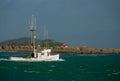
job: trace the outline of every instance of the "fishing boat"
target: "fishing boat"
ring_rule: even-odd
[[[10,57],[10,60],[19,61],[54,61],[61,60],[59,58],[59,54],[52,54],[51,50],[52,52],[52,50],[48,48],[46,48],[38,52],[35,48],[36,46],[35,45],[35,41],[36,35],[35,37],[36,25],[36,19],[34,15],[32,15],[31,26],[30,32],[31,31],[32,32],[31,35],[31,43],[33,48],[31,57],[30,58],[16,57]]]
[[[51,49],[45,49],[39,52],[35,52],[33,53],[31,58],[15,57],[10,57],[10,60],[19,61],[56,61],[61,60],[59,58],[59,54],[57,54],[51,55]]]

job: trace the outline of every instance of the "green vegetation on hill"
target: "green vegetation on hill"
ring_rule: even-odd
[[[31,45],[31,38],[29,37],[23,37],[21,38],[9,40],[4,41],[0,43],[0,46],[8,45],[9,47],[9,45],[14,46],[27,46]],[[57,46],[62,44],[62,43],[54,41],[55,40],[48,39],[44,40],[38,39],[34,40],[36,41],[36,47],[38,45],[42,46],[46,45],[44,44],[47,43],[47,46]]]
[[[93,48],[85,46],[79,47],[69,47],[63,46],[63,44],[59,42],[53,41],[55,40],[48,39],[44,40],[36,39],[36,47],[37,51],[44,50],[42,49],[47,48],[44,46],[46,46],[51,49],[52,49],[52,52],[57,53],[64,53],[69,54],[71,53],[76,54],[74,53],[81,54],[111,54],[109,53],[114,54],[120,54],[120,49],[108,48],[101,49],[97,48]],[[20,38],[11,40],[4,41],[0,43],[0,51],[7,51],[11,52],[9,51],[25,52],[32,52],[33,48],[31,45],[31,39],[28,37],[22,37],[24,38]]]
[[[0,43],[1,46],[6,45],[30,45],[31,43],[30,42],[30,38],[26,37],[23,37],[21,38],[9,40],[4,41]]]

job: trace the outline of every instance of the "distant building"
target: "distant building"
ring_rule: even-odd
[[[82,48],[90,48],[87,46],[82,46]]]
[[[62,44],[61,47],[64,48],[68,48],[68,45],[66,44]]]

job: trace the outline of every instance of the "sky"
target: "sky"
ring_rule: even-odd
[[[86,46],[98,48],[120,48],[120,4],[120,0],[0,0],[0,42],[11,39],[23,37],[30,37],[30,24],[31,16],[34,15],[36,16],[36,20],[37,28],[36,34],[37,38],[43,38],[43,35],[44,27],[46,27],[48,31],[48,38],[61,42],[68,44],[70,46]]]

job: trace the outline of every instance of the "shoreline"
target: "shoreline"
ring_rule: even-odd
[[[58,46],[54,47],[47,47],[53,50],[52,52],[54,53],[58,53],[73,54],[120,54],[120,49],[108,48],[99,49],[99,48],[84,47],[61,47]],[[32,46],[10,46],[6,45],[4,46],[0,46],[0,51],[3,52],[1,51],[6,52],[32,52],[32,48],[33,50]],[[41,47],[40,46],[36,47],[36,48],[38,52],[46,47]]]

